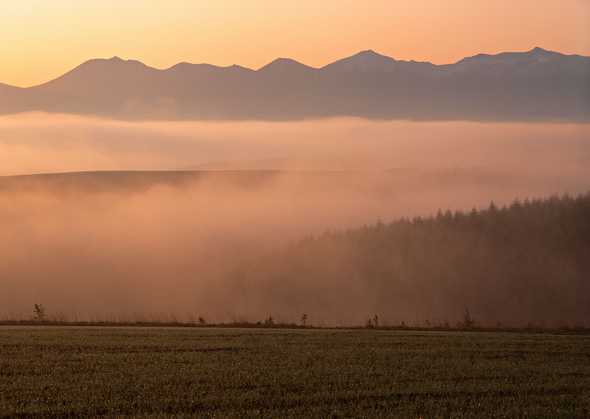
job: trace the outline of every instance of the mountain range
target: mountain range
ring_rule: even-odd
[[[535,48],[526,52],[509,52],[493,55],[481,54],[463,59],[454,64],[436,65],[428,62],[402,61],[367,50],[319,68],[310,67],[291,59],[280,58],[257,70],[238,66],[220,67],[207,64],[180,63],[163,70],[150,67],[138,61],[117,58],[89,60],[58,78],[34,87],[21,88],[0,84],[0,115],[34,111],[102,116],[121,119],[256,120],[290,120],[345,116],[379,119],[526,121],[539,120],[590,121],[590,57],[570,55]]]

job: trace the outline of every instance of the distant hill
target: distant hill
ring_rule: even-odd
[[[181,63],[164,70],[152,68],[138,61],[117,58],[89,60],[59,78],[25,90],[0,84],[0,114],[33,111],[55,112],[105,116],[124,119],[154,119],[233,120],[238,119],[291,120],[322,117],[349,116],[382,119],[473,120],[551,120],[590,121],[590,57],[570,55],[535,48],[527,52],[511,52],[494,55],[479,54],[448,65],[436,65],[426,62],[402,61],[368,50],[319,68],[313,68],[287,58],[280,58],[256,71],[239,66],[219,67],[206,64]]]
[[[289,186],[302,193],[313,187],[335,193],[343,189],[362,190],[366,192],[379,188],[378,193],[394,194],[401,189],[413,189],[419,186],[423,191],[429,188],[439,191],[459,187],[485,188],[494,187],[507,190],[511,186],[531,185],[520,179],[512,172],[474,168],[460,169],[395,169],[373,172],[350,170],[283,170],[235,169],[222,166],[217,170],[213,164],[213,168],[205,167],[199,170],[159,171],[98,171],[51,173],[9,176],[0,176],[0,194],[15,192],[35,194],[41,192],[59,195],[71,193],[93,194],[97,192],[140,193],[151,188],[160,186],[175,187],[195,187],[201,182],[219,185],[242,188],[253,192],[257,186],[266,185],[278,180],[289,180]],[[545,178],[540,178],[538,184],[545,186],[547,182]],[[562,185],[568,191],[573,185],[568,188]]]

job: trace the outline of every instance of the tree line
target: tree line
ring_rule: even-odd
[[[293,316],[304,312],[316,317],[356,324],[378,313],[382,324],[401,324],[442,325],[463,323],[467,311],[471,322],[487,326],[520,326],[534,325],[538,327],[587,326],[590,322],[590,193],[576,197],[562,196],[545,199],[516,201],[510,205],[499,207],[492,202],[487,209],[466,211],[440,211],[434,216],[401,219],[388,223],[378,222],[372,225],[310,237],[243,266],[234,273],[234,285],[244,291],[244,299],[260,299],[270,305],[269,310]]]

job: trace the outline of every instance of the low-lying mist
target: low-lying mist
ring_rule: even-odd
[[[360,278],[353,284],[315,286],[314,292],[331,293],[330,308],[316,314],[304,303],[315,296],[303,287],[282,290],[280,276],[270,286],[293,298],[283,298],[284,308],[265,301],[263,292],[251,301],[244,301],[257,292],[234,278],[244,265],[255,271],[258,262],[271,259],[274,252],[309,235],[402,217],[432,214],[439,209],[486,207],[492,200],[501,205],[515,199],[588,191],[590,183],[590,125],[375,122],[360,120],[333,120],[290,123],[257,123],[126,122],[33,114],[0,118],[0,172],[4,175],[75,171],[170,170],[199,170],[177,174],[139,172],[0,177],[0,317],[29,318],[34,303],[44,303],[50,316],[64,315],[71,319],[184,319],[200,315],[210,321],[259,320],[269,315],[284,321],[295,321],[303,309],[316,323],[341,324],[362,323],[370,313],[372,297]],[[429,308],[417,305],[407,319],[428,318]],[[463,301],[456,301],[459,313],[464,309]]]
[[[516,170],[521,173],[551,172],[552,174],[585,169],[590,159],[590,150],[587,144],[590,136],[590,124],[516,124],[460,122],[378,122],[359,119],[340,119],[300,122],[127,122],[63,115],[37,114],[0,117],[0,175],[101,170],[258,169],[306,169],[323,170],[384,169],[407,168],[429,170],[435,168],[477,168],[495,171]]]

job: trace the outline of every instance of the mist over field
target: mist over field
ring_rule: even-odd
[[[297,321],[303,311],[317,324],[359,324],[376,311],[375,292],[360,277],[353,283],[306,284],[304,277],[298,287],[283,289],[280,277],[265,280],[265,284],[240,282],[235,278],[245,265],[255,274],[257,265],[272,259],[274,252],[310,235],[405,217],[434,214],[437,210],[483,208],[491,202],[508,205],[512,200],[588,191],[590,183],[590,125],[562,124],[494,124],[451,122],[375,122],[353,119],[295,122],[125,122],[60,115],[30,114],[0,118],[0,185],[0,282],[0,317],[29,317],[33,303],[44,303],[50,316],[84,319],[188,319],[200,315],[211,321],[260,320],[269,315],[283,321]],[[430,319],[431,311],[418,304],[389,321]],[[79,171],[113,171],[121,173],[92,173],[43,176],[9,176]],[[315,313],[316,299],[329,294],[329,308]],[[466,302],[459,300],[447,319],[453,320],[462,312]],[[271,299],[279,293],[283,296],[280,307]]]

